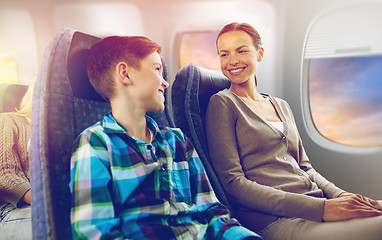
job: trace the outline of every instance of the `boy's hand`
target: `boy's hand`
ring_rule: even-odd
[[[333,221],[340,221],[347,220],[355,218],[370,217],[382,215],[381,207],[377,201],[371,199],[358,194],[347,193],[343,193],[337,198],[332,199],[328,199],[325,201],[324,210],[323,220],[328,222]]]

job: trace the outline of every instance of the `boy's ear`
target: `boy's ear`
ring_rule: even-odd
[[[126,85],[129,85],[131,82],[129,75],[129,69],[130,69],[128,65],[124,62],[119,62],[116,66],[116,73],[118,77],[118,80],[122,83]]]

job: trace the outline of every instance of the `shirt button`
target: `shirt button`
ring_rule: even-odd
[[[152,148],[152,145],[148,145],[147,148],[149,150],[153,149]]]
[[[163,171],[166,171],[167,169],[167,165],[165,164],[164,163],[161,167],[162,172]]]
[[[285,161],[288,159],[284,156],[282,159]]]
[[[177,224],[176,218],[172,217],[174,218],[169,218],[167,221],[170,226],[173,226]]]
[[[283,136],[282,135],[281,140],[285,140],[286,138],[287,137]]]

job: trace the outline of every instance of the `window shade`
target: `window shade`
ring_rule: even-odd
[[[382,5],[378,4],[369,4],[364,6],[357,5],[350,7],[338,9],[322,15],[314,22],[306,38],[304,58],[306,59],[348,56],[358,56],[365,55],[382,54]]]

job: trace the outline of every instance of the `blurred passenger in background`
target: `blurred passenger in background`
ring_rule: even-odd
[[[32,102],[34,79],[21,101],[19,108],[14,112],[0,113],[0,132],[1,136],[0,141],[0,211],[0,239],[32,239],[31,218],[31,209],[30,174],[28,150],[29,136],[30,138],[31,118]]]

